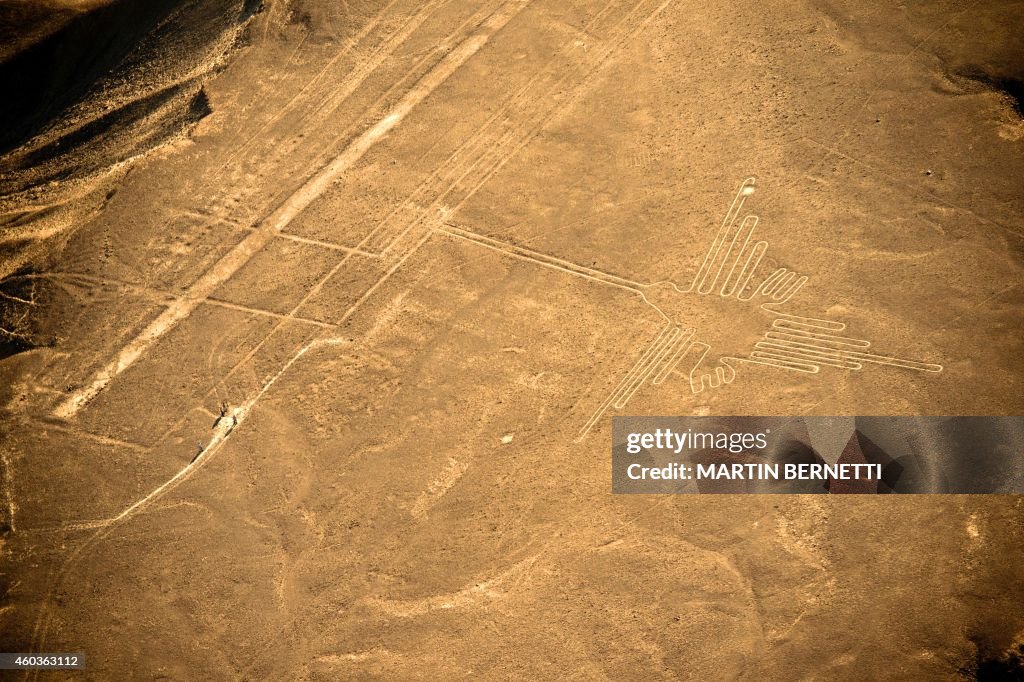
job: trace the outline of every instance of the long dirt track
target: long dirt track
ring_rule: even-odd
[[[280,1],[237,3],[194,59],[159,72],[143,97],[111,86],[5,156],[3,313],[12,353],[0,362],[3,554],[0,650],[86,651],[89,679],[952,679],[979,676],[1024,643],[1023,503],[1019,497],[611,496],[608,423],[612,414],[1021,414],[1024,126],[1018,98],[1024,67],[1011,33],[1022,3],[908,2],[898,10],[850,0],[734,4],[673,0],[400,0],[366,2]],[[127,112],[116,134],[87,138],[111,112]],[[835,337],[854,351],[834,355]]]

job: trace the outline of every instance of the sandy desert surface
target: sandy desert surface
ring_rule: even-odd
[[[1024,504],[1019,496],[611,496],[609,422],[613,414],[687,415],[1020,414],[1024,405],[1021,278],[1024,261],[1024,50],[1016,33],[1024,2],[915,1],[889,6],[858,0],[770,0],[749,4],[664,0],[215,1],[207,2],[15,3],[0,18],[4,27],[32,24],[3,56],[0,85],[24,94],[1,114],[0,183],[2,554],[0,650],[86,652],[89,668],[67,678],[187,680],[486,679],[996,679],[1024,643]],[[841,333],[860,362],[835,362],[826,339]],[[788,325],[809,340],[795,345],[768,335]]]

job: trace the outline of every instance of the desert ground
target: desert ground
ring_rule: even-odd
[[[1024,640],[1024,504],[1019,496],[611,495],[611,415],[1011,415],[1023,411],[1024,51],[1017,33],[1024,2],[769,0],[751,4],[664,0],[295,0],[126,3],[14,0],[0,15],[6,40],[0,82],[11,98],[0,116],[0,386],[1,650],[86,653],[86,671],[25,674],[25,678],[197,680],[483,679],[850,680],[1010,679]],[[841,333],[859,362],[834,362],[823,340]],[[772,341],[781,324],[814,340],[794,345]]]

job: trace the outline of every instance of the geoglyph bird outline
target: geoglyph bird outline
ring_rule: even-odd
[[[576,441],[582,440],[610,407],[621,409],[652,374],[651,384],[661,385],[686,356],[692,353],[696,358],[687,374],[693,394],[730,383],[736,376],[735,364],[749,363],[808,373],[818,373],[824,365],[858,371],[869,363],[927,372],[941,372],[942,365],[924,363],[869,352],[871,341],[839,335],[847,329],[843,322],[785,314],[779,308],[795,296],[808,281],[808,277],[782,267],[777,268],[755,287],[752,282],[769,246],[767,240],[752,241],[759,218],[750,213],[738,220],[746,199],[755,192],[755,177],[743,181],[691,284],[683,290],[670,281],[640,286],[645,300],[662,314],[667,323],[647,349],[581,429]],[[713,347],[696,337],[697,329],[683,327],[683,320],[675,320],[651,299],[650,290],[655,287],[670,288],[680,295],[717,296],[742,302],[759,301],[759,307],[774,317],[772,324],[747,357],[721,356],[712,370],[702,368]]]
[[[871,341],[839,335],[847,329],[844,322],[793,315],[779,310],[807,284],[809,277],[779,266],[757,284],[755,278],[769,246],[766,240],[753,240],[758,217],[750,213],[739,219],[745,202],[755,192],[755,177],[743,180],[719,229],[690,285],[684,289],[669,280],[646,284],[584,266],[556,257],[475,233],[448,222],[436,231],[443,235],[464,240],[511,257],[635,293],[662,316],[665,323],[641,355],[583,425],[576,440],[582,440],[610,408],[622,409],[646,381],[659,386],[681,365],[690,369],[679,373],[688,379],[691,391],[695,394],[733,382],[738,364],[749,363],[814,374],[826,366],[858,371],[869,363],[927,372],[941,372],[942,366],[871,353]],[[775,319],[747,356],[719,355],[713,368],[705,366],[714,347],[698,336],[698,328],[687,323],[688,312],[672,315],[672,308],[694,296],[702,296],[709,308],[716,298],[727,303],[752,303]]]

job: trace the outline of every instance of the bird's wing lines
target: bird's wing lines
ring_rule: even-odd
[[[744,244],[744,250],[756,223],[756,217],[751,221],[745,219],[741,223],[724,255],[719,259],[723,246],[729,241],[729,236],[733,231],[733,227],[747,197],[753,194],[755,182],[755,178],[751,177],[743,181],[732,203],[729,208],[721,226],[706,255],[693,281],[687,291],[695,291],[704,294],[710,293],[714,289],[718,279],[733,247],[745,225],[747,225],[747,238]],[[708,280],[713,271],[715,276]]]
[[[705,257],[692,282],[684,293],[694,292],[703,295],[717,294],[725,298],[733,297],[740,301],[749,301],[759,296],[777,302],[785,302],[794,296],[808,280],[808,276],[803,276],[783,267],[777,268],[757,286],[752,284],[769,246],[768,240],[754,240],[754,233],[759,220],[758,216],[750,213],[739,219],[745,202],[755,192],[755,178],[749,176],[741,184]]]

